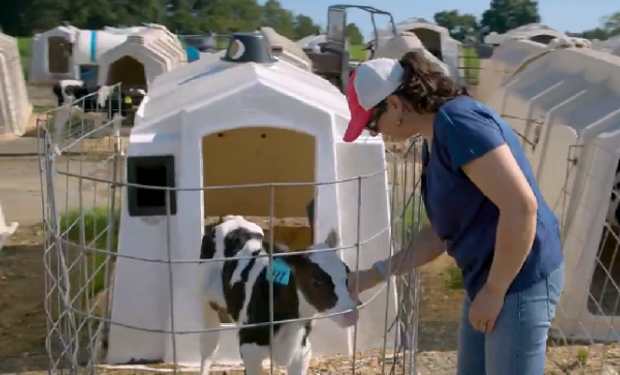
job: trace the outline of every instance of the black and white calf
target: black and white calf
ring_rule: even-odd
[[[67,102],[73,101],[70,98],[76,98],[77,94],[81,97],[86,95],[81,95],[81,91],[86,90],[84,81],[80,80],[62,80],[52,86],[52,91],[57,100],[57,106],[60,107]]]
[[[200,288],[205,329],[217,329],[221,326],[218,311],[226,309],[230,317],[240,328],[238,336],[240,351],[247,375],[259,375],[262,371],[262,362],[270,356],[269,344],[273,345],[273,363],[286,366],[289,375],[303,375],[307,372],[311,355],[311,345],[308,338],[312,327],[310,320],[274,324],[274,335],[271,343],[269,325],[245,328],[241,325],[264,323],[270,322],[270,285],[269,258],[256,256],[268,254],[269,244],[264,241],[264,233],[258,225],[247,221],[242,216],[228,216],[217,226],[206,229],[201,248],[201,259],[224,260],[213,262],[202,262],[200,266]],[[311,318],[320,313],[343,313],[332,318],[342,327],[353,326],[358,319],[357,302],[351,298],[347,287],[348,267],[333,250],[308,254],[292,253],[273,259],[273,320],[278,321]],[[218,348],[219,331],[210,331],[201,334],[201,375],[208,375],[214,353]],[[309,250],[337,248],[338,235],[332,230],[323,243],[311,246]],[[288,248],[274,244],[274,254],[288,253]]]
[[[54,124],[55,139],[62,139],[70,135],[65,133],[66,124],[73,118],[78,118],[85,120],[92,121],[93,125],[91,129],[99,129],[107,122],[111,120],[118,125],[133,107],[131,97],[136,91],[130,91],[129,95],[122,93],[117,86],[100,86],[88,87],[82,80],[63,80],[53,86],[53,92],[57,99],[58,107],[53,118]],[[74,131],[71,126],[70,132]],[[142,94],[145,91],[140,90]]]
[[[106,114],[111,118],[119,112],[122,116],[126,116],[128,111],[132,108],[132,104],[130,97],[136,93],[132,92],[128,95],[113,89],[109,86],[86,86],[85,82],[80,80],[62,80],[53,86],[52,90],[57,100],[58,108],[66,104],[73,103],[75,108],[87,113],[98,112]],[[137,90],[137,94],[145,95],[144,90]]]

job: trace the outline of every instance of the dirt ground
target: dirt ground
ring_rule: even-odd
[[[7,221],[19,221],[20,228],[0,252],[0,374],[25,373],[42,374],[48,370],[49,360],[46,351],[46,317],[44,305],[44,275],[41,220],[42,216],[39,162],[36,156],[36,139],[16,141],[10,145],[0,143],[0,196]],[[426,375],[446,375],[455,373],[457,332],[463,291],[450,289],[445,281],[445,269],[453,263],[448,257],[444,256],[421,269],[421,295],[419,319],[419,352],[416,357],[418,365],[416,373]],[[588,374],[615,374],[620,365],[620,348],[616,344],[591,346],[587,348],[552,346],[548,348],[547,374],[557,375]],[[87,191],[89,202],[81,202],[85,206],[97,203],[106,198],[106,188],[101,186],[81,186],[65,181],[59,181],[59,190],[69,190],[69,194],[61,194],[58,198],[64,208],[80,204],[75,193],[78,187]],[[350,358],[327,359],[314,358],[311,374],[334,374],[351,373]],[[355,373],[364,374],[381,374],[382,363],[380,352],[366,353]],[[51,104],[48,93],[40,89],[31,89],[31,94],[41,98],[42,106]],[[139,369],[123,370],[99,370],[114,375],[125,375],[147,372]],[[96,175],[98,171],[95,164],[86,162],[81,166]],[[244,373],[237,369],[218,373],[231,375]]]
[[[40,225],[21,226],[0,254],[0,350],[0,374],[23,373],[41,373],[49,368],[45,344],[46,326],[44,303],[44,274],[42,246],[42,231]],[[420,353],[416,355],[418,367],[417,373],[423,375],[447,375],[455,373],[456,355],[456,338],[458,326],[459,306],[463,291],[447,289],[443,271],[452,262],[449,258],[443,257],[421,269],[422,296],[420,309],[419,336]],[[548,352],[547,374],[553,375],[580,374],[600,374],[613,375],[620,364],[620,348],[616,345],[600,345],[588,348],[588,359],[585,370],[580,366],[578,347],[549,347]],[[351,365],[350,357],[331,359],[313,359],[313,374],[333,374],[350,373]],[[380,350],[365,354],[360,360],[358,373],[364,375],[381,374],[382,363]],[[99,372],[114,375],[147,374],[147,370],[123,369],[103,370]],[[242,374],[243,371],[228,371],[215,374]],[[600,372],[603,367],[608,372]]]
[[[44,304],[44,275],[42,243],[42,230],[40,225],[25,225],[18,228],[18,233],[11,238],[0,254],[0,300],[0,374],[17,372],[36,371],[47,369],[48,360],[45,348],[45,340],[46,328]],[[456,331],[459,312],[457,301],[461,296],[461,291],[452,291],[444,289],[443,270],[450,261],[444,258],[422,269],[423,284],[420,317],[420,348],[425,352],[431,351],[423,356],[437,371],[448,364],[443,360],[438,361],[431,352],[455,351],[456,345]],[[7,210],[6,217],[11,217]],[[118,369],[110,372],[118,373]],[[338,368],[345,366],[341,363]]]

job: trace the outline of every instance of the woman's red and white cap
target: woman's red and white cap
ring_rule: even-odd
[[[344,142],[351,142],[357,139],[372,118],[372,109],[399,88],[404,70],[397,60],[385,58],[377,58],[363,63],[358,66],[349,79],[346,95],[350,111],[351,118],[343,138]]]

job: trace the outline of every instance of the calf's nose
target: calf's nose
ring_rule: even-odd
[[[341,315],[339,321],[341,327],[344,328],[348,328],[356,324],[359,318],[359,311],[357,310],[352,310],[354,311],[347,312]]]

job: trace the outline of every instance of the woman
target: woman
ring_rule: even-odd
[[[542,197],[529,164],[511,127],[491,110],[473,99],[451,79],[440,73],[420,54],[410,51],[399,61],[388,59],[377,59],[361,63],[350,80],[346,93],[351,113],[351,120],[344,136],[346,143],[355,140],[366,129],[373,135],[383,134],[404,139],[420,133],[425,139],[422,150],[422,196],[431,226],[418,233],[410,246],[368,269],[351,273],[349,283],[352,293],[363,292],[396,275],[406,273],[435,259],[445,251],[455,260],[462,273],[467,295],[462,305],[457,370],[457,375],[542,375],[544,371],[546,340],[563,285],[563,259],[558,221]]]

